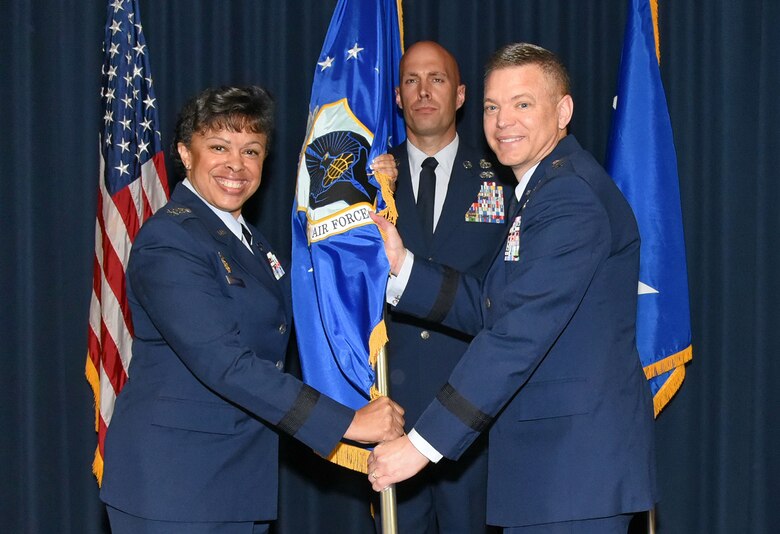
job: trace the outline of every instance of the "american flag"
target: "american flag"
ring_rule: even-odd
[[[148,50],[144,39],[137,0],[112,0],[109,4],[103,47],[104,55],[100,96],[102,123],[100,134],[100,171],[95,232],[93,290],[90,308],[86,375],[95,396],[97,443],[93,468],[99,484],[102,480],[105,433],[110,422],[116,397],[125,383],[130,362],[133,329],[126,294],[125,269],[133,241],[142,223],[166,202],[169,194],[160,134],[158,127],[157,103],[153,92]]]

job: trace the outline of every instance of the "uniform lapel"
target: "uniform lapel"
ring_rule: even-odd
[[[506,247],[506,242],[514,219],[521,213],[522,209],[532,196],[535,191],[539,187],[550,170],[555,166],[557,161],[566,157],[573,152],[581,148],[573,135],[567,135],[558,144],[549,155],[542,160],[530,179],[521,197],[507,217],[507,227],[505,237],[502,245],[496,254],[496,258],[501,258],[503,261],[503,251]],[[494,264],[499,260],[495,259]],[[515,194],[513,189],[511,194]]]
[[[433,240],[433,250],[445,245],[448,236],[458,230],[465,221],[466,214],[470,206],[476,201],[482,182],[479,178],[478,173],[480,168],[478,160],[468,160],[464,150],[464,144],[461,142],[454,160],[446,195],[441,215],[435,230]]]
[[[259,243],[267,245],[258,230],[250,226],[255,242],[254,254],[238,239],[210,209],[203,201],[183,185],[179,185],[175,190],[173,199],[191,208],[202,222],[217,247],[217,251],[222,253],[229,263],[235,262],[244,271],[264,285],[273,285],[282,295],[282,291],[274,276],[266,257],[266,252],[271,249],[267,247],[265,252],[259,251]]]
[[[283,265],[284,275],[277,280],[270,263],[269,252],[280,264],[282,259],[278,257],[268,241],[260,231],[251,224],[247,223],[254,238],[253,248],[254,252],[253,258],[256,259],[272,281],[274,286],[280,291],[284,298],[285,305],[289,313],[291,313],[291,297],[289,284],[284,280],[288,275],[290,269],[290,265]],[[248,253],[242,243],[241,247]]]
[[[558,166],[559,162],[563,162],[567,156],[581,148],[573,135],[566,135],[556,146],[551,153],[542,160],[536,170],[531,177],[521,197],[515,210],[513,217],[520,213],[522,208],[548,175],[551,169]]]

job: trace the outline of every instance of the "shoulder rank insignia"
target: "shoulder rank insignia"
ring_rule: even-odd
[[[472,167],[473,166],[471,161],[470,160],[466,160],[464,161],[463,162],[463,167],[466,169],[471,169]]]
[[[520,228],[521,222],[521,217],[519,214],[511,225],[507,240],[504,256],[504,261],[509,262],[515,262],[519,261]]]
[[[191,213],[191,209],[182,207],[172,207],[166,209],[166,212],[171,215],[176,216]]]
[[[465,222],[501,223],[505,222],[503,186],[497,184],[493,181],[484,181],[481,186],[476,201],[470,206],[465,215]]]

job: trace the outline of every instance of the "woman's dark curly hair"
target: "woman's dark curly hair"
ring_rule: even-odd
[[[255,85],[243,87],[224,86],[205,90],[185,104],[178,117],[171,152],[178,171],[183,174],[184,168],[177,147],[180,142],[189,148],[193,134],[213,130],[226,130],[234,132],[248,132],[265,134],[267,138],[266,151],[270,145],[270,140],[274,125],[274,105],[272,97],[264,88]]]

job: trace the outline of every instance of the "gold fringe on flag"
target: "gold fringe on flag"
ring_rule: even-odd
[[[643,369],[648,380],[652,378],[660,375],[683,365],[692,359],[692,347],[690,344],[688,347],[677,353],[671,355],[645,367]]]
[[[682,385],[685,375],[685,364],[692,359],[692,344],[684,349],[663,359],[644,367],[643,369],[648,380],[665,373],[673,371],[655,395],[653,400],[654,404],[654,416],[657,417],[662,410],[676,393]]]
[[[95,405],[95,431],[99,433],[100,403],[100,385],[98,372],[93,363],[88,352],[85,368],[85,373],[86,379],[91,387],[93,393]],[[97,480],[99,487],[102,485],[103,467],[103,459],[100,453],[99,444],[97,444],[95,452],[92,467],[92,471]]]
[[[663,385],[655,395],[653,400],[654,404],[654,416],[657,417],[662,410],[677,392],[680,388],[684,380],[686,372],[684,365],[679,365],[669,376]]]
[[[328,461],[355,471],[367,474],[367,464],[370,451],[357,446],[341,442],[338,444],[326,458]],[[377,359],[380,350],[388,341],[387,329],[384,321],[381,321],[373,330],[370,336],[369,343],[369,362],[373,368],[376,368]],[[370,399],[374,400],[381,395],[375,383],[370,389]]]
[[[355,471],[367,474],[367,464],[370,451],[356,446],[340,442],[326,458],[328,461]]]

